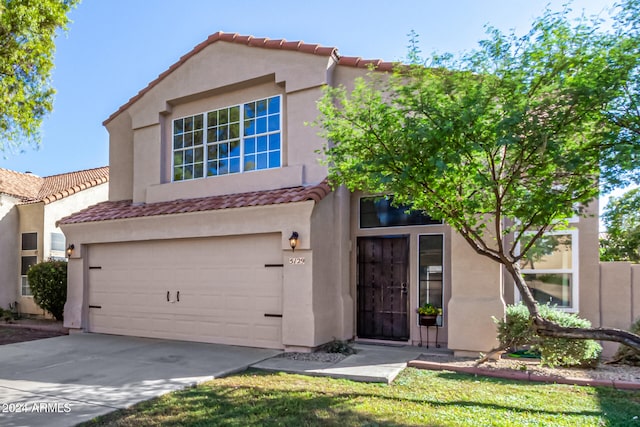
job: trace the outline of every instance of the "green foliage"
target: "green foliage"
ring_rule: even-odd
[[[597,181],[610,187],[619,181],[622,171],[640,171],[640,143],[612,119],[612,108],[619,105],[638,68],[640,38],[601,31],[598,23],[583,21],[571,25],[566,15],[548,12],[535,22],[529,33],[521,37],[489,28],[489,38],[480,42],[478,50],[460,56],[446,55],[430,58],[429,66],[415,65],[399,66],[392,74],[374,73],[357,81],[352,92],[342,88],[329,88],[319,104],[321,133],[330,143],[324,149],[332,183],[374,194],[382,193],[393,194],[395,202],[444,220],[486,255],[498,260],[518,261],[516,252],[494,247],[494,236],[483,240],[487,228],[516,245],[526,231],[547,231],[567,224],[563,220],[583,213],[582,208],[599,195]],[[600,168],[604,153],[617,160],[615,173]],[[503,227],[502,218],[518,218],[519,222]],[[534,234],[528,243],[532,246],[539,236]]]
[[[476,252],[506,266],[532,315],[536,317],[537,305],[520,272],[520,261],[546,233],[568,227],[567,218],[587,214],[584,208],[599,195],[598,183],[606,190],[640,179],[640,110],[637,106],[640,66],[640,0],[623,0],[616,10],[613,28],[603,27],[599,19],[570,21],[568,7],[558,14],[547,10],[525,35],[505,34],[491,26],[476,50],[458,55],[438,55],[420,63],[413,33],[409,55],[412,64],[398,65],[392,73],[373,72],[355,82],[354,89],[328,88],[319,103],[321,135],[329,141],[323,149],[331,183],[372,194],[393,194],[394,202],[448,223]],[[615,330],[599,330],[600,337],[620,341]]]
[[[430,303],[426,303],[424,304],[418,308],[418,313],[422,315],[441,315],[442,313],[442,309]]]
[[[346,341],[338,340],[334,338],[332,341],[322,346],[320,350],[330,353],[339,353],[344,355],[348,355],[355,354],[356,350],[353,347],[350,342]]]
[[[58,320],[63,320],[64,305],[66,301],[67,289],[67,261],[47,261],[32,266],[28,271],[27,276],[34,300],[40,307],[48,311]]]
[[[640,188],[635,188],[616,198],[612,197],[605,208],[603,217],[602,218],[607,230],[606,237],[601,240],[601,255],[600,257],[602,261],[630,261],[636,263],[640,263]]]
[[[621,344],[613,358],[615,362],[629,365],[640,366],[640,352],[628,346]],[[629,331],[635,334],[640,334],[640,317],[630,327]]]
[[[541,337],[534,330],[527,308],[522,304],[507,306],[505,319],[493,319],[497,324],[498,338],[503,348],[512,348],[524,346],[528,346],[534,351],[540,352],[542,364],[550,366],[571,366],[592,367],[597,365],[601,351],[601,346],[594,340],[580,340],[559,338]],[[591,323],[587,320],[581,318],[574,314],[563,312],[547,305],[542,305],[539,312],[543,318],[552,321],[561,326],[572,328],[591,328]]]
[[[54,41],[57,29],[65,29],[68,22],[67,14],[80,0],[2,0],[0,4],[0,101],[0,152],[18,147],[27,142],[39,143],[39,128],[44,116],[52,110],[54,90],[51,86],[51,71],[53,67]]]

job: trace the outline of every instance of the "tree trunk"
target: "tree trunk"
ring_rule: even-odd
[[[518,265],[513,263],[504,262],[505,267],[512,277],[520,293],[523,302],[528,309],[536,332],[539,336],[572,339],[588,339],[617,342],[621,343],[640,351],[640,336],[634,334],[623,330],[612,328],[574,328],[564,327],[542,318],[539,312],[537,303],[525,281]]]

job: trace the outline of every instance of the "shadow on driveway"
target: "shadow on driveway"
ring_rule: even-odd
[[[69,426],[165,393],[246,369],[250,365],[278,354],[279,350],[274,350],[200,343],[93,334],[75,334],[66,336],[3,346],[0,355],[0,426],[32,425]]]

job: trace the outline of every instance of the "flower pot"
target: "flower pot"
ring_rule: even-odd
[[[422,326],[437,326],[437,315],[433,314],[434,315],[419,315],[419,324]]]

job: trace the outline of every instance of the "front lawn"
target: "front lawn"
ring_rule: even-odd
[[[334,379],[252,371],[209,382],[200,386],[169,394],[108,415],[82,425],[87,426],[149,426],[158,425],[203,426],[370,426],[379,425],[426,426],[627,426],[640,425],[640,392],[618,391],[614,389],[523,383],[450,373],[407,368],[391,385],[361,383]]]

